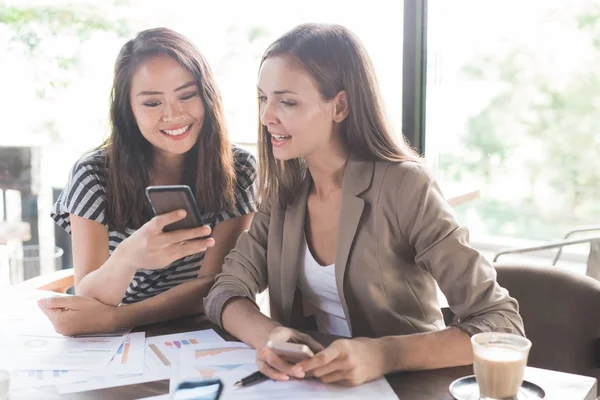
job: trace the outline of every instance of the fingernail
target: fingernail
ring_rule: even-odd
[[[281,379],[285,381],[289,380],[289,376],[287,375],[282,375]]]
[[[295,376],[299,378],[304,378],[305,374],[302,368],[300,367],[295,367],[291,370],[293,371]]]
[[[185,210],[181,210],[178,212],[178,216],[183,217],[186,215],[186,211]]]

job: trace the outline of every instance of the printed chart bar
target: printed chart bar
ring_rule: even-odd
[[[130,343],[128,342],[124,344],[124,348],[122,353],[122,357],[121,364],[126,364],[127,362],[129,352],[130,348]]]
[[[168,347],[176,346],[177,348],[181,348],[182,345],[196,344],[200,343],[197,340],[192,338],[193,339],[183,339],[179,341],[168,341],[163,343]]]
[[[171,365],[169,361],[165,356],[158,348],[156,345],[157,344],[150,344],[149,347],[155,354],[163,364],[163,365],[168,366],[170,366]]]

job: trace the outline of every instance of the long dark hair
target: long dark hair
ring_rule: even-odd
[[[394,140],[384,116],[378,85],[371,61],[362,43],[350,30],[340,25],[320,24],[302,24],[286,33],[269,46],[262,58],[261,65],[268,58],[279,56],[291,57],[294,62],[305,70],[315,81],[323,99],[327,101],[332,99],[342,90],[346,91],[350,112],[341,127],[341,139],[349,153],[363,160],[399,162],[406,161],[421,162],[420,157],[407,143],[404,137],[398,142]],[[303,159],[297,159],[282,161],[275,159],[267,129],[259,121],[258,138],[260,195],[262,200],[271,206],[277,202],[284,208],[292,203],[307,172],[307,168]]]
[[[110,115],[111,135],[101,147],[105,150],[108,170],[107,182],[108,222],[111,228],[122,230],[126,227],[136,229],[145,223],[153,214],[145,195],[145,187],[151,183],[149,173],[154,158],[152,145],[143,137],[135,120],[130,101],[130,94],[132,77],[139,65],[152,56],[161,55],[170,56],[188,70],[195,78],[205,110],[204,120],[197,144],[185,156],[182,184],[190,185],[202,212],[217,215],[224,209],[231,210],[234,204],[234,188],[235,176],[232,150],[228,137],[221,98],[209,65],[195,46],[184,36],[166,28],[144,30],[121,48],[115,64],[113,85],[111,94]]]

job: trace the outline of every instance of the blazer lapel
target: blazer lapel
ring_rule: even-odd
[[[352,333],[352,327],[348,308],[344,292],[344,279],[349,256],[362,214],[364,207],[364,200],[357,196],[369,188],[372,182],[374,167],[374,162],[358,160],[351,156],[345,169],[342,188],[342,195],[338,227],[338,232],[335,263],[335,279],[343,309]]]
[[[281,285],[282,305],[283,315],[287,326],[290,326],[292,309],[295,295],[299,270],[301,265],[302,245],[304,242],[304,230],[307,199],[311,180],[308,174],[295,202],[286,209],[284,223],[282,245],[281,264],[280,268],[281,272]]]

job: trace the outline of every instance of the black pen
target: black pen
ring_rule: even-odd
[[[260,383],[264,381],[270,379],[265,375],[260,372],[261,371],[256,371],[250,375],[241,379],[241,380],[235,383],[234,386],[239,387],[249,386],[255,384]]]

